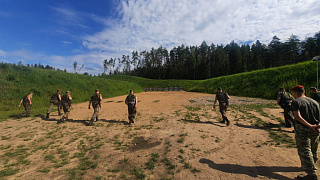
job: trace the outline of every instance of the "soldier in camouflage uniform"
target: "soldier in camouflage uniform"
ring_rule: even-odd
[[[319,103],[320,103],[320,93],[317,89],[316,87],[310,87],[310,98],[314,99],[315,100]]]
[[[137,101],[137,97],[134,95],[133,90],[130,90],[130,94],[126,97],[125,102],[128,106],[128,114],[129,124],[134,123],[134,119],[136,114]]]
[[[23,107],[24,105],[25,111],[21,112],[18,116],[20,119],[23,114],[26,114],[27,117],[31,117],[30,116],[32,101],[31,101],[33,94],[31,91],[29,94],[23,97],[19,105],[19,109],[20,108],[22,103]]]
[[[284,113],[285,125],[287,127],[291,127],[293,125],[294,127],[294,122],[292,113],[290,107],[293,99],[294,99],[291,94],[285,91],[285,88],[280,88],[277,95],[277,104],[282,108],[284,109]]]
[[[305,91],[303,85],[297,85],[291,89],[294,99],[291,105],[291,108],[293,112],[294,118],[296,122],[295,126],[295,136],[298,152],[300,159],[302,167],[308,175],[305,176],[298,175],[297,179],[305,179],[316,180],[318,179],[316,171],[317,169],[315,165],[318,159],[317,155],[317,151],[319,142],[319,129],[320,113],[319,104],[314,100],[310,98],[305,96]]]
[[[61,97],[61,104],[63,108],[64,113],[62,117],[61,118],[58,123],[62,123],[65,121],[63,120],[68,120],[68,116],[70,112],[71,104],[72,106],[72,101],[71,92],[69,91],[67,91],[66,94]]]
[[[49,116],[52,110],[54,105],[57,105],[58,109],[58,115],[60,116],[62,115],[60,106],[61,102],[61,91],[59,90],[58,89],[56,94],[55,92],[51,97],[51,98],[48,110],[47,111],[46,118],[49,119]]]
[[[218,91],[216,95],[213,107],[215,108],[216,102],[219,101],[219,106],[220,112],[222,116],[223,121],[222,119],[221,123],[226,123],[227,127],[228,126],[230,125],[230,121],[228,119],[226,115],[227,109],[227,108],[229,105],[229,98],[230,98],[228,94],[222,91],[222,88],[219,88],[217,89]]]
[[[94,118],[95,119],[97,120],[95,121],[99,121],[99,109],[101,109],[101,106],[102,96],[97,88],[95,91],[95,94],[91,96],[89,103],[89,107],[87,108],[91,109],[90,108],[91,103],[94,110],[94,112],[91,119],[89,123],[91,125],[93,125]]]

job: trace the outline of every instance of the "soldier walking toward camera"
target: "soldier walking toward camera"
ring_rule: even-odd
[[[315,165],[318,159],[317,155],[317,151],[319,142],[319,123],[320,113],[319,104],[314,100],[310,98],[305,96],[305,88],[301,85],[296,85],[291,90],[293,95],[295,99],[292,103],[291,108],[293,112],[295,121],[296,121],[295,128],[295,136],[298,153],[301,161],[301,165],[307,174],[306,176],[299,175],[296,179],[305,179],[316,180],[318,179],[316,171],[317,169]]]
[[[72,101],[71,92],[69,91],[67,91],[66,94],[61,97],[61,104],[63,108],[64,113],[63,115],[58,123],[62,123],[66,120],[68,120],[68,116],[70,112],[71,104],[72,106]]]
[[[22,98],[20,104],[19,103],[19,108],[21,107],[21,103],[24,107],[25,109],[25,111],[24,111],[20,113],[19,113],[18,117],[21,118],[22,115],[25,114],[26,114],[26,117],[30,117],[30,116],[32,101],[31,101],[33,94],[31,91],[30,93]]]
[[[49,116],[52,110],[54,105],[57,105],[58,109],[58,115],[60,116],[62,115],[60,105],[61,107],[60,103],[61,105],[61,91],[59,90],[58,89],[56,94],[55,92],[51,97],[49,107],[47,111],[46,118],[49,119]]]
[[[137,101],[137,97],[133,94],[133,90],[130,90],[130,94],[126,97],[125,102],[128,106],[128,114],[129,124],[134,123],[134,119],[136,114]]]
[[[89,123],[89,125],[93,125],[93,122],[95,118],[97,122],[98,120],[99,122],[99,109],[101,109],[101,106],[102,96],[97,88],[95,91],[95,94],[91,96],[89,103],[89,107],[87,108],[91,109],[90,108],[91,103],[94,110],[94,112],[91,119]]]
[[[285,126],[287,127],[291,127],[293,125],[294,127],[294,122],[293,117],[290,106],[291,106],[291,104],[294,99],[294,97],[289,93],[285,91],[285,88],[280,88],[277,95],[277,103],[283,110],[284,108],[284,112]]]
[[[222,119],[221,123],[226,123],[227,127],[228,126],[230,125],[230,121],[228,119],[226,115],[227,109],[229,105],[229,98],[230,98],[228,94],[227,93],[222,91],[222,88],[219,88],[217,89],[218,91],[216,95],[213,107],[215,108],[216,102],[219,101],[219,106],[220,112],[222,116],[223,121]]]

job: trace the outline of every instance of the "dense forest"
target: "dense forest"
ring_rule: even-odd
[[[104,60],[103,64],[104,68],[104,74],[120,74],[131,75],[154,79],[185,79],[196,80],[205,79],[244,72],[282,66],[310,60],[315,56],[320,55],[320,31],[312,37],[308,37],[302,41],[295,35],[291,35],[285,42],[281,42],[277,36],[274,36],[268,45],[263,44],[258,40],[251,45],[247,44],[239,45],[233,41],[229,44],[225,45],[217,45],[213,44],[209,45],[204,41],[200,46],[188,46],[182,45],[174,48],[169,51],[165,47],[153,48],[149,51],[145,50],[140,52],[133,50],[131,57],[128,55],[124,55],[120,58],[112,58]]]

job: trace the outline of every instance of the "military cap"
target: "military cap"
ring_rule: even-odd
[[[294,86],[291,90],[292,91],[304,91],[304,86],[300,85],[298,85]]]
[[[95,92],[98,92],[99,90],[100,89],[96,89]]]
[[[70,91],[66,91],[66,94],[71,93]]]

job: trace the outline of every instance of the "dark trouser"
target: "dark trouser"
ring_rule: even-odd
[[[284,114],[285,124],[287,127],[291,127],[291,123],[295,128],[295,123],[292,112],[291,113],[290,106],[288,105],[283,108],[284,110]]]
[[[227,111],[227,103],[226,102],[222,102],[218,104],[220,105],[219,106],[220,112],[222,116],[223,122],[226,121],[228,122],[229,121],[226,115]]]
[[[70,112],[70,108],[71,108],[69,104],[67,103],[63,103],[62,105],[64,113],[65,114],[63,114],[61,119],[64,120],[68,120],[68,117]]]
[[[296,143],[298,151],[298,154],[300,158],[302,168],[304,169],[306,173],[311,174],[316,174],[317,167],[316,169],[315,165],[316,161],[318,160],[317,153],[318,146],[319,142],[319,134],[315,132],[310,128],[303,125],[299,123],[296,123],[295,131],[295,135]]]
[[[23,114],[27,114],[25,115],[30,116],[31,108],[31,104],[27,103],[29,104],[23,104],[23,105],[25,109],[25,111],[21,112],[20,115],[21,117]]]
[[[47,114],[50,114],[52,110],[55,105],[58,107],[58,112],[60,115],[62,110],[60,108],[61,104],[60,106],[61,103],[59,101],[55,101],[51,100],[49,106],[48,111],[47,109]]]
[[[129,113],[128,118],[131,123],[134,123],[134,119],[136,114],[136,109],[135,104],[129,103],[128,106],[128,115]]]

